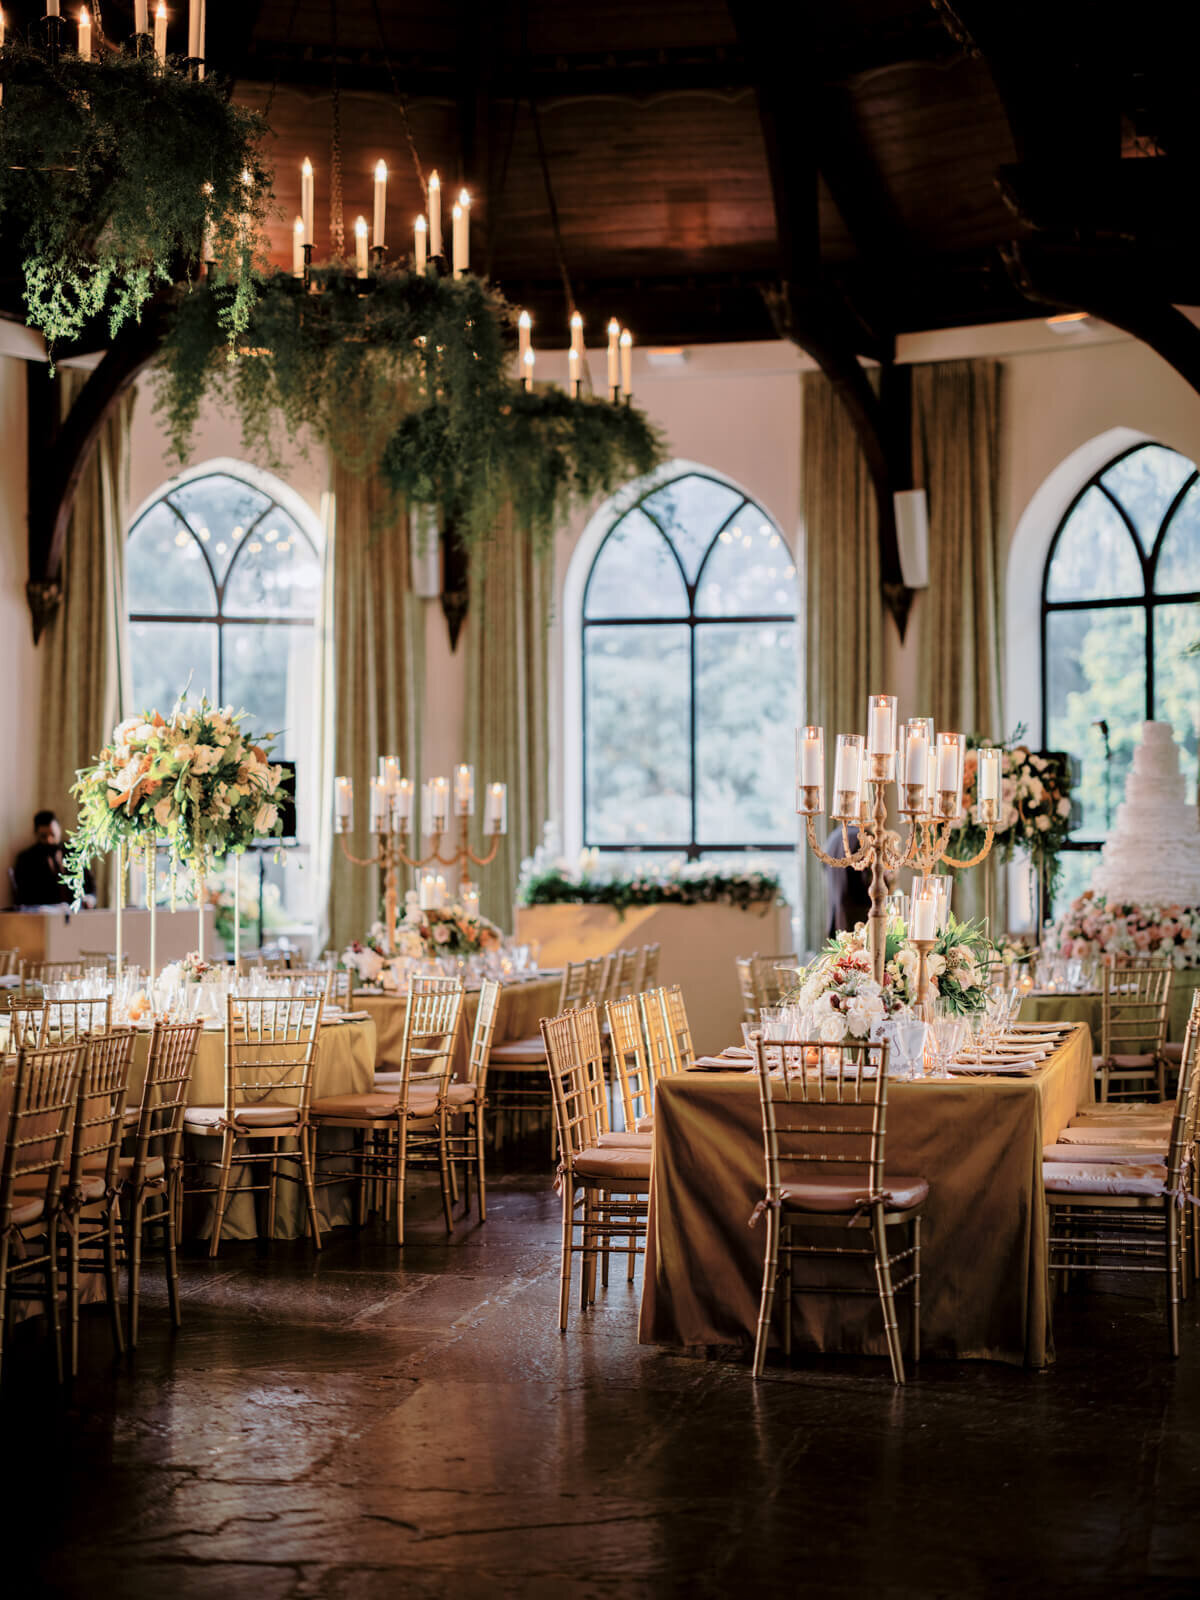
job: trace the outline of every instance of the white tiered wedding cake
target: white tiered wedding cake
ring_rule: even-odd
[[[1184,775],[1180,772],[1179,753],[1169,722],[1144,722],[1141,742],[1134,752],[1132,769],[1126,781],[1125,800],[1118,809],[1115,828],[1104,848],[1092,881],[1092,891],[1105,896],[1109,903],[1200,906],[1200,825],[1196,805],[1186,798]]]

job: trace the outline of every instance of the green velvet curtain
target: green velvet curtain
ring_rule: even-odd
[[[534,555],[530,538],[517,532],[509,516],[472,570],[469,613],[465,631],[467,670],[465,757],[475,768],[477,799],[476,837],[485,784],[496,780],[508,784],[508,831],[492,864],[475,872],[481,895],[481,911],[507,931],[512,929],[514,892],[520,863],[540,842],[549,807],[548,631],[553,587],[553,559]]]
[[[815,372],[802,378],[801,502],[805,567],[805,685],[801,719],[824,726],[830,761],[837,732],[859,731],[865,726],[865,698],[882,683],[884,615],[880,584],[876,501],[868,470],[851,419],[826,376]],[[801,842],[805,945],[818,949],[823,942],[828,921],[823,869]]]
[[[91,759],[108,738],[128,698],[128,653],[124,571],[125,544],[129,510],[130,427],[135,395],[132,390],[121,397],[101,427],[95,450],[83,473],[69,523],[62,567],[63,600],[44,632],[40,645],[42,656],[40,738],[38,751],[39,805],[56,810],[68,832],[76,813],[69,791],[77,770]],[[65,369],[62,376],[61,400],[65,416],[88,375]],[[104,894],[105,863],[97,863],[98,889]]]
[[[424,624],[421,602],[410,593],[408,512],[378,483],[360,478],[334,461],[331,467],[331,495],[327,519],[326,571],[332,581],[330,732],[333,771],[354,778],[355,832],[345,843],[361,858],[373,853],[374,841],[369,832],[369,781],[382,754],[399,754],[404,775],[412,778],[420,793],[421,718],[424,692]],[[380,870],[352,865],[344,856],[340,839],[333,839],[329,851],[329,944],[339,950],[364,934],[380,914],[383,885]],[[402,868],[399,885],[401,896],[412,883],[412,873]],[[321,799],[328,813],[333,801],[327,783]]]

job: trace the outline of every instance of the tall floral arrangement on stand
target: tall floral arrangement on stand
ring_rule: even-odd
[[[283,770],[269,759],[276,734],[254,734],[244,724],[246,712],[212,707],[206,697],[193,707],[182,698],[166,718],[154,709],[123,720],[90,766],[80,770],[72,790],[79,807],[79,822],[68,843],[64,878],[80,902],[85,867],[98,856],[115,851],[126,860],[134,847],[164,841],[171,857],[172,882],[179,864],[190,869],[202,918],[205,880],[218,857],[243,853],[252,842],[281,832],[279,808],[283,795]]]
[[[1046,898],[1052,897],[1061,873],[1059,855],[1072,826],[1071,771],[1066,759],[1034,752],[1020,739],[1024,729],[1019,727],[1002,747],[1000,817],[995,829],[993,859],[1007,864],[1018,847],[1027,850]],[[965,811],[954,848],[957,855],[973,855],[983,846],[987,831],[979,819],[978,778],[980,740],[971,738],[964,765],[964,789]]]

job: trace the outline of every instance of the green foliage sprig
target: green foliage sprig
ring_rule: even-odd
[[[584,904],[609,906],[621,913],[632,907],[668,905],[728,904],[740,909],[769,908],[780,901],[780,879],[774,874],[757,870],[737,873],[691,868],[672,876],[649,875],[605,880],[577,877],[564,868],[555,868],[523,878],[517,895],[520,905]]]
[[[526,394],[509,374],[509,308],[500,293],[472,275],[455,278],[385,267],[365,286],[349,265],[334,262],[312,270],[313,294],[289,274],[275,273],[263,281],[236,348],[229,354],[221,346],[232,287],[199,285],[180,298],[157,370],[157,401],[177,457],[185,460],[202,398],[211,392],[240,418],[243,446],[252,457],[277,466],[284,441],[323,441],[354,473],[379,473],[393,491],[416,503],[438,505],[468,547],[488,540],[504,507],[510,506],[518,525],[545,543],[573,503],[651,470],[663,459],[663,443],[641,411],[593,400],[574,400],[557,390]]]
[[[196,271],[207,227],[218,279],[229,286],[221,327],[226,336],[243,330],[254,294],[252,266],[260,253],[272,179],[257,151],[264,124],[256,114],[230,103],[217,79],[191,80],[175,69],[160,70],[152,57],[107,51],[90,60],[64,52],[53,66],[42,53],[11,43],[0,52],[3,104],[0,113],[0,237],[8,251],[21,254],[28,319],[50,343],[78,337],[92,317],[107,314],[110,337],[139,312],[160,285],[178,281]]]

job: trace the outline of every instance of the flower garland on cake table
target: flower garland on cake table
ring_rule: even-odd
[[[284,795],[282,769],[269,760],[276,734],[253,735],[243,724],[246,712],[212,707],[206,697],[193,707],[182,696],[166,719],[154,709],[123,720],[90,766],[79,771],[72,792],[79,804],[79,820],[67,846],[64,880],[73,891],[76,909],[82,896],[84,870],[96,857],[113,852],[117,859],[117,966],[121,965],[121,918],[125,895],[124,873],[136,850],[143,848],[152,885],[159,841],[165,841],[171,858],[172,898],[178,865],[190,868],[199,918],[199,955],[203,959],[205,882],[216,858],[242,854],[255,840],[281,833],[280,803]],[[151,967],[155,965],[154,911],[158,896],[151,888]],[[239,908],[235,905],[235,963],[239,953]]]

